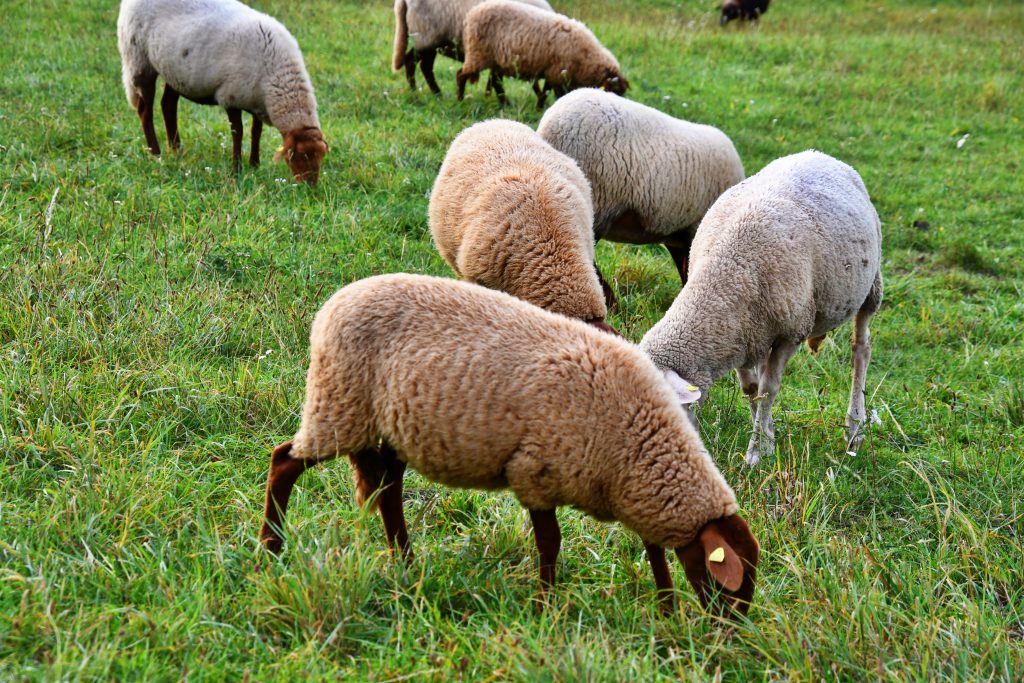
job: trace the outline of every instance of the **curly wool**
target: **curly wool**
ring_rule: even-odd
[[[292,131],[320,127],[313,88],[296,40],[279,21],[234,0],[122,0],[118,22],[118,41],[122,59],[123,82],[129,103],[137,108],[141,94],[136,83],[143,77],[158,74],[175,90],[189,99],[247,111],[286,134]]]
[[[648,358],[629,343],[580,322],[548,312],[506,294],[462,282],[415,275],[396,274],[368,278],[339,290],[316,315],[310,339],[311,357],[301,426],[294,438],[291,453],[296,458],[324,458],[363,450],[383,440],[397,451],[399,458],[430,480],[453,486],[485,489],[510,488],[526,508],[544,510],[570,504],[601,520],[619,520],[649,543],[675,548],[687,545],[706,522],[736,513],[736,500],[662,376]]]
[[[731,140],[717,128],[677,119],[645,105],[597,89],[582,89],[564,96],[549,108],[538,125],[538,133],[555,148],[574,159],[590,181],[594,195],[595,235],[599,238],[618,238],[609,232],[616,221],[628,212],[635,212],[646,235],[617,241],[655,242],[673,233],[694,231],[707,211],[723,192],[743,179],[744,169]]]
[[[514,121],[496,119],[475,124],[458,135],[450,147],[431,192],[429,209],[431,234],[441,254],[457,274],[465,280],[509,293],[545,309],[585,320],[605,318],[607,310],[594,265],[593,218],[589,183],[574,162],[545,143],[530,127]]]

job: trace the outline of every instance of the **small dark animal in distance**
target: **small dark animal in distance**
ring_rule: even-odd
[[[725,0],[721,6],[721,10],[720,25],[724,25],[734,19],[757,21],[760,16],[767,11],[769,5],[772,0]]]

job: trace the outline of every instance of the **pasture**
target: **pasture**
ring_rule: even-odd
[[[293,495],[285,552],[273,559],[257,543],[269,451],[298,428],[312,315],[336,288],[362,277],[395,270],[451,276],[430,242],[426,222],[428,192],[451,138],[472,122],[500,115],[537,124],[530,84],[505,80],[511,104],[503,110],[476,85],[461,104],[454,100],[456,62],[437,59],[442,98],[410,89],[389,67],[394,16],[387,0],[253,0],[289,27],[303,48],[329,149],[317,188],[294,185],[283,164],[268,162],[281,135],[265,129],[262,167],[231,174],[229,127],[223,109],[180,103],[181,153],[152,158],[122,90],[114,0],[24,0],[4,6],[6,36],[0,48],[0,646],[0,680],[283,680],[301,675],[357,680],[1020,680],[1024,674],[1024,141],[1024,6],[1014,0],[777,0],[758,26],[720,26],[713,2],[564,0],[553,6],[586,22],[621,62],[633,98],[682,118],[718,126],[732,138],[749,175],[777,157],[814,147],[846,161],[861,173],[883,222],[885,301],[872,326],[874,348],[865,402],[877,419],[856,457],[845,454],[841,428],[850,382],[849,326],[829,338],[816,358],[803,350],[790,362],[775,409],[779,452],[752,470],[741,467],[750,426],[746,403],[732,377],[716,383],[702,412],[702,434],[763,548],[750,619],[728,627],[705,615],[673,558],[679,601],[673,618],[660,616],[640,539],[564,508],[558,583],[545,612],[535,611],[536,559],[527,515],[509,494],[450,490],[407,474],[406,507],[416,559],[407,566],[391,560],[378,516],[359,512],[345,461],[307,472]],[[610,321],[636,342],[672,302],[680,281],[663,247],[600,243],[597,256],[623,307]]]

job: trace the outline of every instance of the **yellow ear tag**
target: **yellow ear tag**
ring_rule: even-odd
[[[691,391],[696,391],[700,388],[694,385],[688,385],[688,390]]]
[[[710,562],[721,563],[725,560],[725,552],[723,547],[718,547],[712,552],[708,558]]]

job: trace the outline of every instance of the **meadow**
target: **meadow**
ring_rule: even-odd
[[[452,276],[430,242],[426,219],[429,189],[449,142],[467,124],[497,115],[537,124],[530,84],[506,81],[511,104],[503,110],[476,85],[462,103],[454,101],[454,61],[437,60],[442,97],[413,91],[389,67],[394,16],[387,0],[252,0],[291,29],[303,48],[330,148],[316,189],[293,184],[284,165],[268,161],[281,136],[265,130],[262,167],[231,174],[229,126],[223,110],[181,102],[182,153],[151,157],[121,87],[114,0],[4,2],[6,33],[0,52],[0,680],[280,680],[303,676],[355,680],[1021,680],[1024,676],[1024,127],[1024,5],[1014,0],[778,0],[758,25],[719,26],[715,3],[705,0],[562,0],[555,7],[586,22],[621,61],[633,98],[683,118],[720,127],[733,139],[749,174],[780,156],[814,147],[858,168],[883,219],[885,300],[872,325],[874,348],[865,401],[876,418],[859,453],[846,454],[841,430],[850,380],[849,326],[830,336],[817,357],[801,350],[790,363],[775,410],[779,452],[751,471],[741,465],[750,423],[744,398],[730,377],[715,385],[701,414],[703,436],[763,547],[755,602],[746,620],[729,626],[704,613],[673,559],[679,603],[673,616],[660,616],[641,542],[630,532],[563,508],[559,582],[545,611],[535,611],[536,561],[528,518],[511,495],[445,489],[408,473],[405,505],[416,559],[406,566],[390,559],[379,517],[358,511],[346,462],[335,462],[305,474],[293,495],[285,552],[272,558],[257,543],[269,451],[298,428],[312,316],[333,291],[359,278],[394,270]],[[597,256],[623,307],[610,321],[636,342],[670,305],[680,284],[664,248],[600,243]]]

